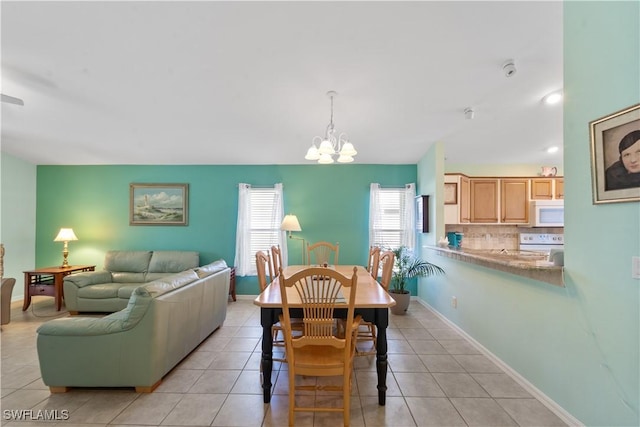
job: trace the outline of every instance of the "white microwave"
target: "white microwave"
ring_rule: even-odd
[[[564,200],[536,200],[531,201],[530,210],[530,225],[534,227],[564,227]]]

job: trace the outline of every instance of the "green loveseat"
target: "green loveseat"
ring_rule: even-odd
[[[105,256],[104,270],[98,271],[81,273],[65,276],[63,285],[65,305],[71,314],[76,314],[80,312],[96,312],[111,313],[121,310],[126,307],[133,290],[144,284],[169,275],[198,267],[199,263],[199,253],[191,251],[108,251]]]
[[[224,322],[227,308],[230,270],[224,261],[220,260],[205,266],[161,278],[140,286],[134,290],[125,308],[101,318],[76,316],[51,320],[41,325],[37,331],[37,348],[42,379],[52,392],[65,392],[70,387],[135,387],[137,392],[152,392],[160,383],[162,378],[176,365]]]

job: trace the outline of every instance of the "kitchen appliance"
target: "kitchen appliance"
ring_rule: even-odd
[[[563,234],[549,233],[520,233],[519,248],[522,251],[533,251],[544,252],[549,255],[552,252],[557,253],[564,249],[564,245]]]
[[[531,226],[536,227],[564,227],[564,200],[535,200],[530,202],[530,216]]]
[[[447,234],[447,238],[449,242],[449,246],[454,247],[452,248],[459,249],[461,246],[462,239],[463,237],[463,233],[455,232],[448,232]]]

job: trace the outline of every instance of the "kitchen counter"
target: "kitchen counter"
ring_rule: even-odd
[[[554,265],[552,262],[547,262],[547,256],[539,253],[523,251],[471,250],[473,249],[454,249],[446,247],[428,246],[427,248],[436,251],[438,255],[478,265],[521,276],[558,286],[564,287],[563,272],[563,267]]]

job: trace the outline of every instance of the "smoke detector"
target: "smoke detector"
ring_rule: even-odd
[[[475,112],[471,107],[467,107],[464,111],[465,119],[470,120],[474,118]]]
[[[516,71],[515,63],[513,59],[509,59],[503,64],[502,68],[504,73],[507,78],[511,77],[516,74],[517,70]]]

